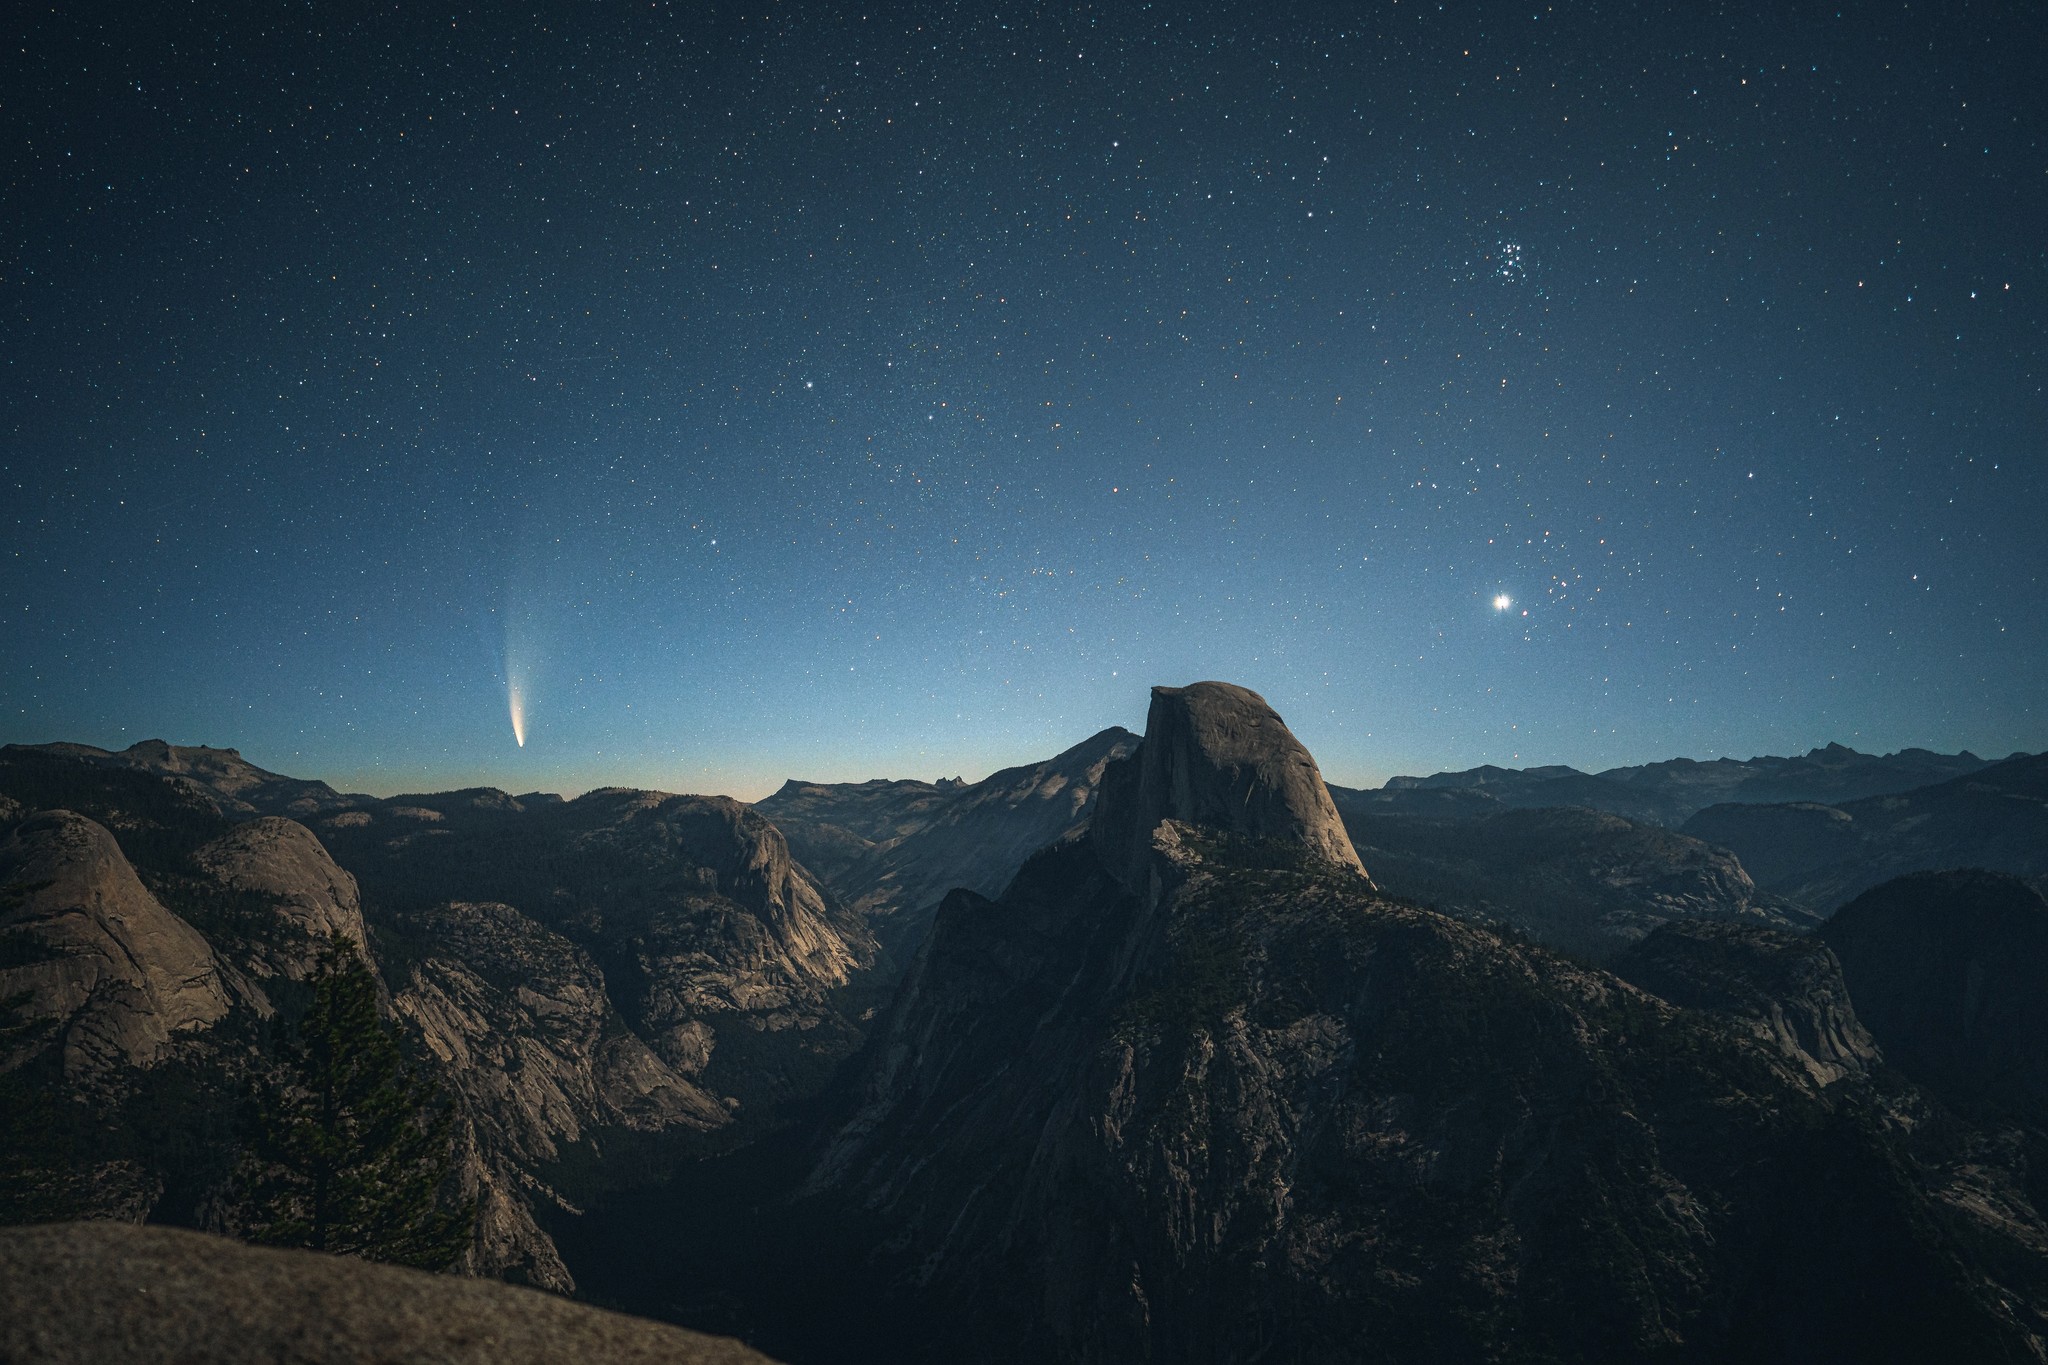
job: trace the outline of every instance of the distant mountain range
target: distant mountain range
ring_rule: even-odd
[[[1857,894],[1903,873],[1958,867],[1980,867],[2030,877],[2048,876],[2048,755],[2021,756],[1973,770],[1970,774],[1910,790],[1827,805],[1811,801],[1772,805],[1718,804],[1693,814],[1682,831],[1735,851],[1761,887],[1826,915]]]
[[[1886,756],[1865,754],[1832,742],[1799,756],[1699,761],[1683,758],[1588,773],[1560,764],[1513,770],[1490,765],[1421,777],[1399,776],[1387,780],[1384,791],[1471,789],[1511,807],[1577,806],[1619,814],[1637,820],[1677,827],[1698,810],[1721,803],[1841,802],[1900,792],[1977,772],[1990,762],[1965,751],[1950,756],[1912,747]]]

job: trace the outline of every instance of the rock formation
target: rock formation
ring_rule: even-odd
[[[38,813],[17,826],[0,847],[0,941],[7,949],[0,971],[0,998],[27,994],[26,1016],[58,1025],[65,1076],[74,1082],[122,1067],[147,1067],[160,1058],[176,1036],[207,1028],[228,1013],[231,997],[211,948],[193,927],[166,909],[145,889],[109,831],[72,811]]]
[[[1250,841],[1274,841],[1301,848],[1311,855],[1367,876],[1313,760],[1263,698],[1248,689],[1220,682],[1203,682],[1184,687],[1154,687],[1144,740],[1133,755],[1111,766],[1104,774],[1101,802],[1090,835],[1109,869],[1131,889],[1143,892],[1152,879],[1154,840],[1162,823],[1171,820]]]
[[[185,1230],[100,1223],[72,1223],[0,1230],[0,1360],[60,1365],[176,1365],[199,1360],[221,1365],[358,1365],[362,1362],[431,1361],[457,1365],[773,1365],[737,1342],[603,1311],[509,1285],[426,1273],[309,1252],[256,1248]]]
[[[224,888],[269,900],[277,923],[249,926],[245,968],[260,977],[274,975],[302,981],[311,971],[325,942],[338,934],[366,951],[369,942],[355,879],[335,863],[319,840],[304,826],[283,817],[261,817],[242,824],[192,854],[194,864]]]
[[[1678,1006],[1720,1013],[1742,1021],[1753,1035],[1777,1048],[1822,1084],[1865,1074],[1882,1056],[1854,1009],[1839,960],[1821,939],[1757,925],[1725,921],[1681,920],[1667,923],[1627,950],[1613,966],[1618,976]]]
[[[1822,931],[1837,956],[1860,1015],[1894,1064],[1961,1108],[2017,1114],[2036,1123],[2048,1123],[2048,902],[2038,890],[2016,877],[1977,870],[1913,873],[1865,892],[1840,910]]]
[[[1139,754],[1107,779],[1092,838],[1041,851],[994,902],[962,891],[950,896],[869,1049],[861,1099],[822,1148],[791,1229],[835,1229],[827,1260],[865,1256],[939,1342],[926,1357],[992,1361],[1482,1360],[2035,1358],[2042,1222],[2015,1183],[1996,1211],[1930,1194],[1963,1159],[1951,1151],[1904,1154],[1851,1066],[1863,1046],[1838,1013],[1804,1039],[1793,986],[1820,1000],[1825,973],[1746,971],[1782,995],[1786,1038],[1731,1009],[1683,1009],[1540,950],[1373,893],[1299,744],[1242,688],[1161,689]]]

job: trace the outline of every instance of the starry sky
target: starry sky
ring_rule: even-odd
[[[9,19],[0,90],[0,740],[232,744],[266,767],[378,793],[483,783],[570,791],[610,783],[761,796],[787,778],[979,775],[1143,718],[1149,684],[1221,677],[1263,691],[1339,782],[1450,768],[1921,745],[1991,754],[2048,748],[2047,105],[2035,66],[2048,41],[2042,5],[1557,3],[669,4],[40,6]]]

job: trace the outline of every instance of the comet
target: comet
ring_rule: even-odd
[[[497,680],[502,689],[515,745],[525,749],[536,720],[536,705],[545,713],[548,679],[545,663],[553,618],[557,613],[557,594],[549,591],[552,579],[549,562],[515,560],[506,584],[504,600],[492,611],[499,638],[494,642]]]

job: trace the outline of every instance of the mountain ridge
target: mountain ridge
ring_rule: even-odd
[[[1716,803],[1770,804],[1801,801],[1838,802],[1895,793],[1962,776],[2004,760],[1985,760],[1966,750],[1950,755],[1912,746],[1884,755],[1866,754],[1834,741],[1800,755],[1700,760],[1681,757],[1590,772],[1559,764],[1517,769],[1488,765],[1466,770],[1389,778],[1378,791],[1475,788],[1515,806],[1581,805],[1675,827],[1696,812]]]
[[[1985,1359],[2029,1360],[2041,1285],[1986,1278],[1954,1257],[1972,1239],[2038,1238],[2037,1212],[1976,1219],[1936,1194],[1951,1154],[1908,1162],[1860,1071],[1869,1050],[1830,984],[1830,959],[1731,944],[1710,973],[1696,954],[1686,977],[1722,989],[1717,1010],[1681,1007],[1539,948],[1378,894],[1355,864],[1259,813],[1273,790],[1219,803],[1233,782],[1184,783],[1180,773],[1243,771],[1228,748],[1187,764],[1158,757],[1151,724],[1137,752],[1106,780],[1091,837],[1042,850],[994,901],[962,890],[949,897],[865,1054],[859,1098],[819,1147],[791,1227],[835,1227],[885,1287],[946,1334],[926,1358],[1001,1361],[1336,1359],[1634,1360],[1678,1357],[1849,1361],[1940,1345]],[[1167,755],[1182,748],[1180,718],[1156,710]],[[1279,744],[1254,771],[1300,771]],[[1857,1276],[1814,1271],[1859,1256]]]

